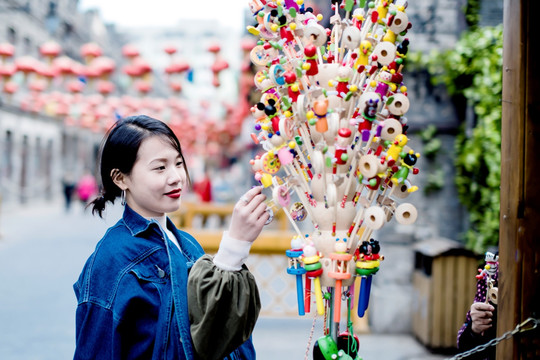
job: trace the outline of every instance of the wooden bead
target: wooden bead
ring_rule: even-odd
[[[375,230],[380,229],[384,224],[385,215],[383,209],[377,206],[373,206],[366,209],[364,217],[364,225],[369,228]]]
[[[417,210],[414,205],[413,205],[409,203],[403,203],[396,208],[395,215],[396,221],[401,224],[404,225],[408,225],[413,224],[416,220],[418,215]]]

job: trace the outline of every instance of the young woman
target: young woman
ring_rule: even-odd
[[[254,278],[244,265],[252,243],[258,236],[269,216],[260,186],[247,191],[235,206],[229,230],[224,233],[218,252],[214,257],[205,254],[195,239],[185,232],[178,230],[166,215],[180,208],[182,194],[187,190],[189,179],[179,141],[169,127],[161,121],[142,115],[121,119],[107,134],[101,150],[100,168],[102,187],[101,195],[91,203],[93,213],[102,214],[107,202],[114,203],[119,196],[125,208],[123,217],[107,231],[88,260],[74,288],[77,298],[75,359],[255,359],[255,351],[250,338],[260,309],[260,299]]]

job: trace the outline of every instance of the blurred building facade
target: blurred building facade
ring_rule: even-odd
[[[15,94],[0,93],[0,195],[4,202],[29,202],[36,199],[48,199],[60,194],[61,180],[67,170],[75,177],[83,173],[84,169],[95,169],[95,156],[101,137],[87,129],[65,127],[62,120],[38,114],[22,111],[18,105],[18,98],[26,91],[23,89]],[[83,60],[79,50],[84,43],[94,42],[99,44],[105,54],[113,58],[121,56],[115,51],[123,41],[112,25],[105,24],[97,11],[79,12],[77,0],[58,0],[54,1],[34,0],[0,0],[0,43],[9,43],[15,47],[14,57],[30,56],[38,59],[40,46],[48,41],[54,41],[62,46],[62,54],[76,60]],[[25,81],[22,74],[16,74],[13,80],[19,84]]]

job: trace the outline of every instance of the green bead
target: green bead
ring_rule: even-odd
[[[317,120],[313,118],[309,120],[308,123],[313,126],[315,125]]]
[[[306,271],[312,271],[317,270],[322,268],[322,264],[319,262],[315,262],[317,263],[310,264],[306,264],[304,267]]]

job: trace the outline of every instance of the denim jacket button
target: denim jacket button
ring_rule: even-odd
[[[165,271],[158,267],[160,266],[156,265],[155,266],[158,272],[158,277],[160,278],[164,278],[166,274]]]

